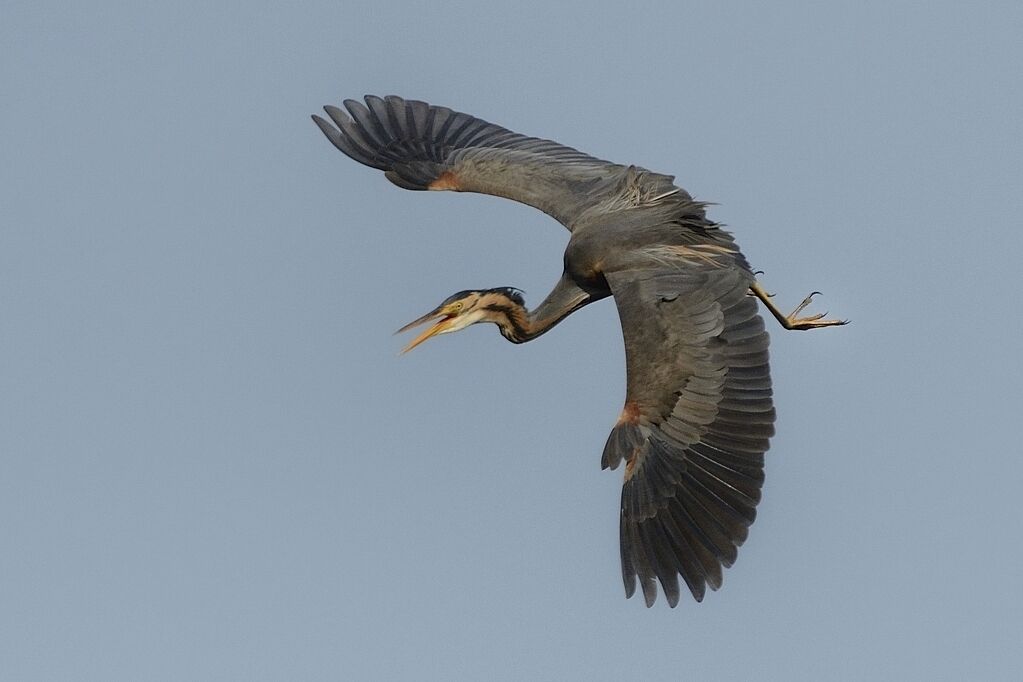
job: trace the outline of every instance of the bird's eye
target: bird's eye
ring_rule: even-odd
[[[459,312],[462,310],[463,306],[463,302],[459,301],[453,304],[453,309],[455,312]]]

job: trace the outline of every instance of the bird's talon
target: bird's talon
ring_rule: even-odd
[[[793,311],[789,316],[788,316],[790,320],[794,320],[799,313],[807,307],[808,307],[813,300],[809,297],[801,302]]]
[[[820,327],[831,326],[837,326],[847,324],[848,320],[832,320],[824,319],[829,314],[826,312],[815,314],[804,317],[799,317],[800,313],[809,305],[812,303],[814,297],[822,294],[818,291],[813,291],[785,318],[787,328],[797,330],[807,330]]]
[[[791,330],[806,330],[823,327],[834,326],[840,326],[848,323],[848,320],[840,320],[824,319],[828,312],[802,317],[798,316],[812,302],[814,297],[822,294],[818,291],[812,291],[788,316],[781,312],[771,300],[773,294],[768,294],[757,281],[749,289],[766,307],[779,323],[785,328]]]

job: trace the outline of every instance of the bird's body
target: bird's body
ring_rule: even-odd
[[[564,254],[564,273],[539,307],[528,311],[518,290],[503,288],[459,292],[401,331],[431,321],[436,323],[408,345],[407,350],[435,335],[452,332],[478,322],[494,322],[506,338],[518,344],[538,337],[580,307],[613,295],[619,312],[625,341],[628,383],[624,408],[606,443],[601,466],[613,469],[625,462],[620,528],[623,578],[628,597],[634,592],[637,577],[648,606],[655,601],[658,581],[672,607],[679,601],[679,575],[699,602],[707,585],[716,590],[753,522],[763,480],[763,463],[775,419],[768,362],[768,337],[755,302],[758,297],[786,328],[805,329],[842,323],[820,317],[796,318],[809,299],[788,317],[781,314],[762,290],[731,235],[706,217],[704,207],[666,175],[603,161],[551,141],[527,137],[464,114],[397,97],[366,97],[366,105],[347,99],[345,111],[325,106],[331,121],[312,117],[337,149],[361,163],[383,170],[390,181],[405,189],[485,192],[527,203],[551,215],[572,232]]]

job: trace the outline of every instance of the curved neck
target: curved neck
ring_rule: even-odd
[[[567,275],[563,275],[555,287],[540,305],[532,311],[527,310],[525,306],[509,299],[502,303],[488,306],[488,309],[495,313],[495,321],[504,337],[514,343],[523,343],[536,338],[550,329],[572,312],[596,299],[576,285]]]
[[[489,308],[498,315],[494,320],[504,338],[514,343],[523,343],[531,340],[539,336],[555,325],[557,321],[549,322],[536,316],[536,311],[529,311],[523,306],[510,302],[506,305],[496,305]]]

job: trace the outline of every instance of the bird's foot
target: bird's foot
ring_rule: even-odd
[[[801,318],[797,316],[812,302],[814,295],[821,295],[820,292],[814,291],[809,294],[796,308],[793,312],[786,316],[784,321],[779,320],[786,329],[793,330],[806,330],[820,327],[835,326],[839,326],[847,324],[849,320],[823,319],[827,314],[827,312],[821,313]]]
[[[821,313],[804,317],[798,316],[812,301],[814,296],[820,295],[820,292],[812,292],[788,315],[783,315],[771,300],[772,295],[767,293],[757,282],[751,286],[752,293],[759,298],[783,327],[788,330],[808,330],[823,327],[847,325],[848,320],[824,319],[827,313]]]

